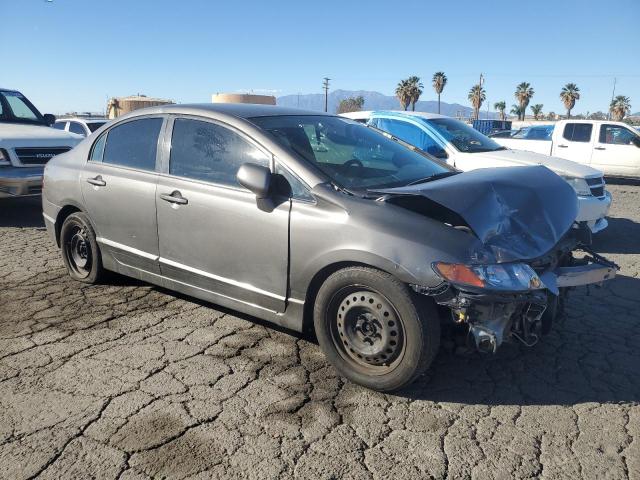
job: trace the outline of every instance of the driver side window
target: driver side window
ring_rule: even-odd
[[[599,143],[607,144],[626,145],[631,145],[636,135],[626,128],[618,125],[605,124],[601,126],[599,139]]]

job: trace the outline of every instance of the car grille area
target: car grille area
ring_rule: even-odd
[[[592,195],[598,198],[604,198],[605,194],[605,189],[604,191],[605,183],[603,177],[597,177],[593,178],[587,178],[586,181],[589,186]]]
[[[26,147],[22,148],[15,148],[15,152],[20,161],[23,165],[44,165],[54,156],[61,154],[70,150],[70,147],[35,147],[29,148]]]

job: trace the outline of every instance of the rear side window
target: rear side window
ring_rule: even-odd
[[[563,132],[563,136],[566,140],[576,142],[589,142],[591,138],[592,128],[592,124],[584,123],[567,123]]]
[[[66,123],[67,122],[55,122],[53,126],[54,129],[63,130],[65,129]]]
[[[264,166],[269,167],[269,157],[238,134],[229,129],[214,123],[188,119],[176,119],[173,127],[169,174],[212,183],[240,187],[236,177],[239,167],[244,163],[253,163]]]
[[[94,144],[91,151],[90,160],[97,162],[102,162],[107,135],[105,132]]]
[[[84,136],[87,134],[82,126],[82,125],[76,122],[70,122],[69,127],[69,131],[72,133],[79,134]]]
[[[124,123],[109,130],[106,144],[104,148],[103,163],[150,171],[155,170],[157,144],[163,118],[145,118]],[[97,149],[97,142],[94,148],[94,154]]]

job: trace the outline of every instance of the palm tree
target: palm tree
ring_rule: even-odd
[[[520,119],[522,111],[520,106],[516,104],[512,104],[511,111],[510,109],[510,114],[515,115]]]
[[[567,83],[562,89],[560,95],[561,100],[563,101],[564,105],[567,110],[567,118],[570,118],[571,114],[571,111],[575,105],[576,100],[580,99],[579,89],[576,84],[572,83]]]
[[[506,103],[505,101],[502,101],[494,103],[494,109],[500,112],[500,118],[503,122],[504,121],[506,117],[505,113],[506,107]]]
[[[542,113],[543,105],[544,104],[534,104],[536,105],[532,105],[531,109],[535,120],[538,120]]]
[[[447,83],[447,78],[444,72],[436,72],[433,76],[432,80],[432,84],[434,89],[438,96],[438,114],[440,114],[440,96],[443,90]]]
[[[631,102],[629,97],[621,95],[617,95],[612,101],[610,105],[610,112],[614,121],[622,121],[625,115],[629,114],[631,109]]]
[[[409,87],[409,93],[411,106],[413,111],[415,111],[415,105],[419,98],[423,92],[422,87],[423,89],[423,85],[421,82],[419,77],[415,76],[410,76],[407,80]]]
[[[469,90],[468,98],[471,102],[474,109],[474,119],[479,119],[479,112],[483,102],[486,100],[486,93],[484,89],[480,84],[476,84]]]
[[[395,91],[397,97],[401,105],[405,111],[407,110],[409,105],[411,101],[410,86],[407,80],[401,80],[398,84]]]
[[[533,89],[528,82],[523,82],[518,84],[514,95],[519,104],[519,108],[520,112],[518,120],[524,120],[525,116],[526,108],[531,98],[535,94]]]

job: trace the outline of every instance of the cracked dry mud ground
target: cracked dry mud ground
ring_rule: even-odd
[[[613,185],[614,203],[610,228],[596,238],[596,248],[623,266],[619,277],[602,289],[575,293],[568,304],[568,318],[536,347],[505,346],[496,356],[458,355],[444,348],[430,372],[409,389],[396,395],[379,394],[341,380],[316,345],[300,336],[272,329],[255,320],[121,277],[108,285],[88,286],[73,282],[66,274],[58,252],[42,228],[38,200],[5,201],[0,214],[0,478],[33,478],[299,478],[640,478],[640,186]]]

